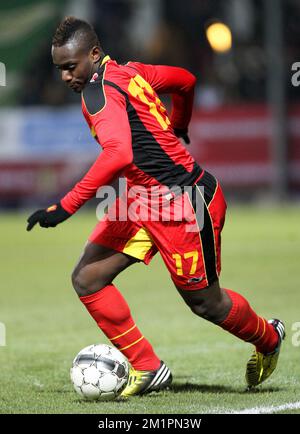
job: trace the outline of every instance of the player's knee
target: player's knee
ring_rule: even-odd
[[[84,268],[75,268],[72,274],[71,278],[73,286],[76,292],[79,297],[86,296],[94,293],[98,291],[104,287],[109,283],[110,283],[107,278],[99,276],[95,280]]]
[[[87,295],[87,292],[86,283],[84,279],[80,274],[80,272],[79,270],[75,268],[71,276],[72,283],[73,287],[76,292],[78,296],[83,296]]]
[[[194,304],[190,304],[189,306],[192,312],[198,316],[199,316],[207,320],[211,320],[213,313],[208,304],[208,303],[204,302],[198,302]]]
[[[229,307],[225,300],[221,300],[217,302],[209,299],[198,300],[195,302],[189,303],[190,308],[193,313],[209,321],[217,324],[223,321],[228,315]]]
[[[214,283],[207,287],[199,290],[187,291],[178,287],[177,288],[180,294],[193,313],[209,321],[217,324],[223,321],[227,316],[230,310],[231,306],[231,301],[226,292],[220,287],[217,279]]]

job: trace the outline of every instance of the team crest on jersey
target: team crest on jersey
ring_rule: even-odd
[[[95,72],[92,77],[90,81],[92,83],[96,81],[99,76],[97,72]]]

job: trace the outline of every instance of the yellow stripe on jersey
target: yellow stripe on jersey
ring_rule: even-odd
[[[91,135],[94,137],[96,137],[96,132],[94,126],[92,126],[91,129]]]
[[[153,242],[148,232],[143,228],[141,228],[126,244],[123,250],[123,253],[127,254],[141,260],[144,260],[146,255],[149,251],[153,245]]]
[[[110,56],[108,55],[106,55],[103,59],[101,63],[100,67],[104,65],[106,62],[110,60]]]

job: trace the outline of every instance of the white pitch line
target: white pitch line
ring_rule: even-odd
[[[267,414],[276,413],[276,412],[289,410],[300,409],[300,401],[292,403],[288,403],[281,405],[277,406],[261,407],[257,407],[241,410],[243,411],[233,411],[229,413],[236,414]]]

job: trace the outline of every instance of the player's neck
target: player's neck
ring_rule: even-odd
[[[102,65],[103,61],[106,56],[103,52],[99,60],[93,65],[92,74],[93,74],[99,70],[99,69]]]
[[[94,64],[93,63],[92,72],[91,76],[96,72],[98,71],[101,64],[102,59],[102,57],[99,61]]]

